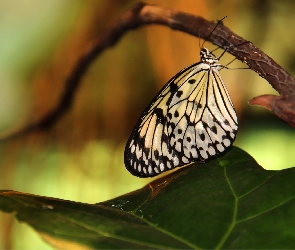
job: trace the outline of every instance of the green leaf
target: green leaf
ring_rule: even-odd
[[[172,248],[176,249],[229,248],[295,248],[295,168],[278,171],[267,171],[262,168],[245,152],[236,147],[223,156],[204,164],[194,164],[178,170],[152,182],[144,188],[117,198],[94,205],[73,202],[9,191],[0,191],[0,209],[5,212],[15,212],[18,220],[28,223],[48,242],[59,248],[87,247],[92,248],[150,248],[163,249]]]

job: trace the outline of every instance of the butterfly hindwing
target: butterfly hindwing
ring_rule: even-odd
[[[124,159],[126,167],[133,175],[141,177],[149,177],[157,175],[165,171],[188,164],[192,162],[204,161],[225,151],[234,141],[237,130],[237,119],[236,114],[228,93],[219,73],[220,65],[216,63],[217,59],[204,47],[201,51],[201,62],[189,66],[178,73],[169,81],[152,101],[145,110],[136,125],[126,145]]]

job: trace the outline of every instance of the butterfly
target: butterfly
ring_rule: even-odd
[[[232,102],[219,72],[221,69],[227,67],[220,64],[218,58],[206,48],[202,47],[200,51],[200,62],[191,65],[185,68],[178,73],[171,79],[167,83],[146,108],[136,124],[126,145],[124,155],[124,162],[127,169],[132,174],[139,177],[152,177],[169,170],[195,162],[204,162],[213,158],[225,151],[233,144],[238,130],[238,122],[236,113]]]

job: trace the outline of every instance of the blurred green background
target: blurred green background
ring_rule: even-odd
[[[128,33],[113,47],[105,51],[90,67],[79,88],[72,109],[64,116],[48,131],[36,131],[9,141],[0,140],[0,188],[82,202],[95,203],[109,199],[137,189],[148,183],[152,179],[140,179],[133,176],[124,168],[123,153],[125,143],[138,117],[154,95],[171,77],[187,65],[199,61],[199,42],[198,38],[155,25],[143,27]],[[0,0],[0,135],[2,139],[21,128],[38,120],[56,105],[63,90],[65,80],[78,57],[92,40],[105,32],[121,13],[129,9],[137,1],[77,0],[20,0],[16,1]],[[193,0],[179,1],[166,0],[160,1],[153,0],[144,2],[195,14],[211,20],[216,20],[228,15],[223,23],[235,32],[261,49],[292,74],[295,70],[295,53],[294,49],[295,33],[289,28],[295,25],[295,6],[293,1],[250,1]],[[230,93],[239,117],[240,128],[235,145],[247,151],[266,169],[281,169],[295,166],[295,131],[264,108],[247,105],[248,100],[258,95],[276,93],[266,81],[250,70],[222,70],[222,75]],[[11,215],[0,213],[0,248],[10,249],[27,248],[49,248],[27,225],[16,222]],[[225,64],[233,57],[223,56],[221,63]],[[240,63],[233,63],[231,67],[241,67]],[[206,47],[215,48],[207,42]]]

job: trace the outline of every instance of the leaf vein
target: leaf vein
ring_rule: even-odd
[[[234,197],[234,204],[233,215],[231,224],[230,224],[228,229],[223,236],[220,241],[215,248],[218,249],[222,248],[223,245],[231,233],[233,229],[236,224],[237,211],[238,203],[238,198],[235,192],[227,175],[226,170],[226,166],[224,169],[224,175],[230,189],[231,190]]]
[[[137,215],[132,213],[133,215],[141,220],[142,220],[159,231],[168,235],[174,238],[187,245],[193,249],[201,249],[201,248],[182,238],[164,229],[163,229],[157,225],[149,221],[148,221]]]
[[[270,179],[278,173],[277,171],[272,175],[271,175],[258,185],[256,186],[252,189],[242,195],[238,196],[238,200],[239,199],[253,192],[263,185],[264,184]]]
[[[248,217],[246,218],[241,220],[237,220],[236,223],[240,223],[244,222],[248,220],[250,220],[259,216],[266,213],[278,208],[284,205],[288,202],[294,199],[295,199],[295,197],[293,197],[289,199],[284,201],[281,203],[273,207],[269,208],[269,209],[256,214]]]

